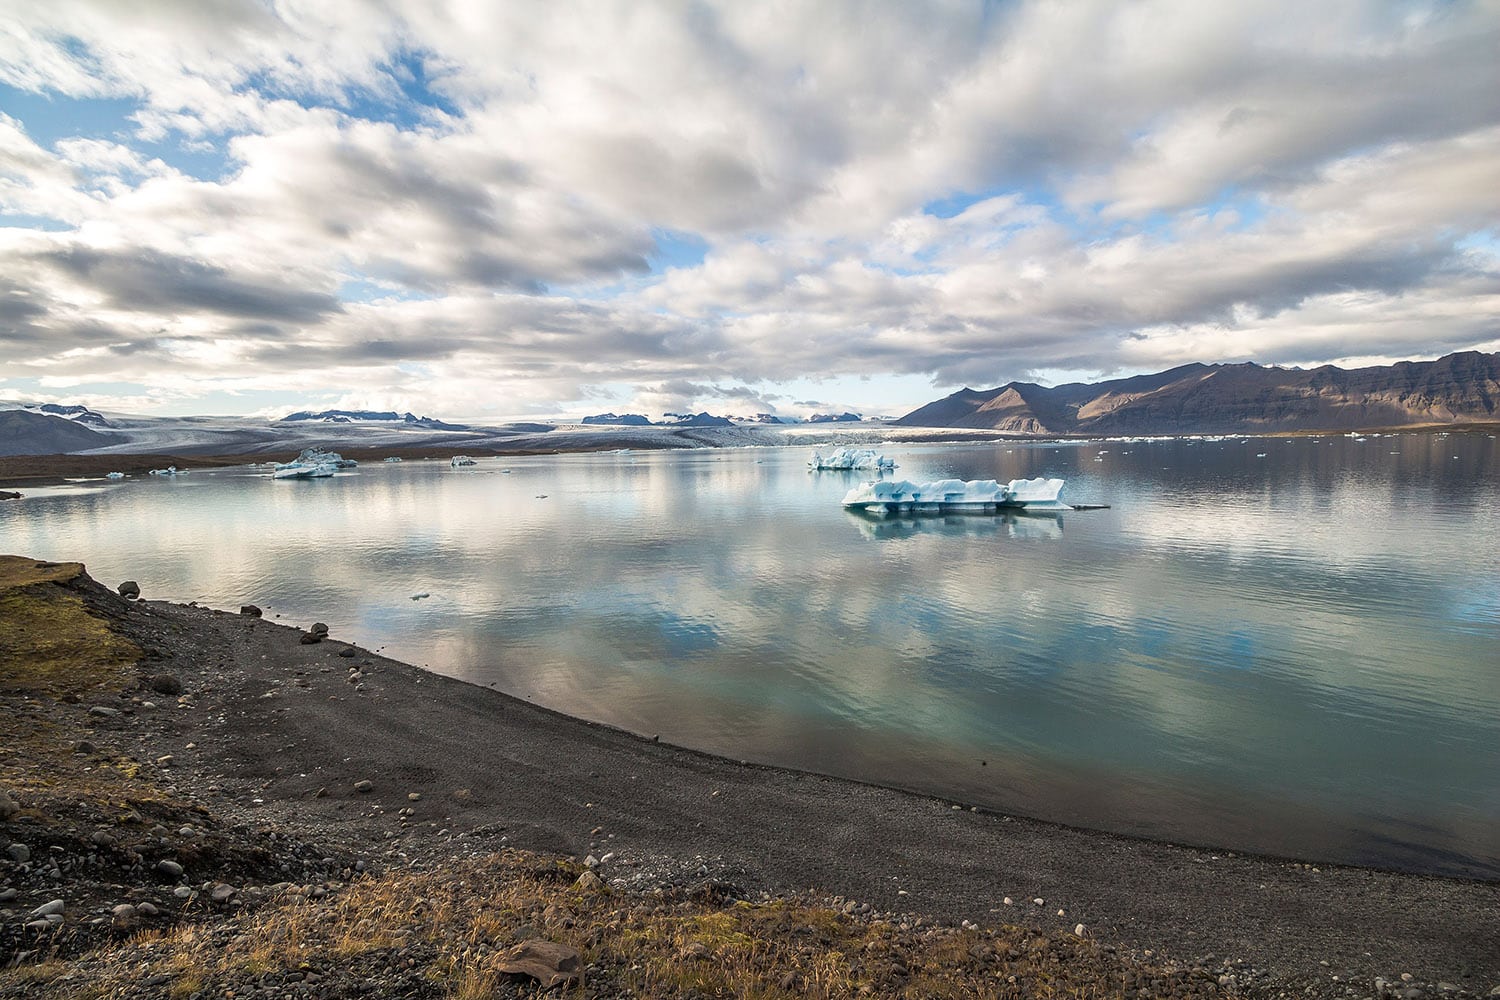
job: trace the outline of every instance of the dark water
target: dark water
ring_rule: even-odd
[[[82,558],[101,581],[139,580],[148,596],[233,608],[251,600],[297,624],[326,620],[337,636],[567,712],[714,752],[924,790],[1021,814],[1151,837],[1324,860],[1500,878],[1500,448],[1486,434],[889,448],[904,479],[1066,477],[1065,499],[1111,503],[1112,509],[1052,517],[955,517],[868,522],[837,504],[861,473],[807,473],[807,448],[487,459],[466,472],[441,463],[374,464],[327,481],[277,482],[246,469],[44,491],[0,508],[0,550],[56,559]]]

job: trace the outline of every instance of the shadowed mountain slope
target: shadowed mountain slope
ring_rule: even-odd
[[[1270,368],[1250,363],[1230,365],[1190,364],[1164,372],[1092,384],[1075,383],[1049,388],[1030,383],[1013,382],[984,392],[966,388],[893,421],[896,425],[975,428],[1022,434],[1097,434],[1231,433],[1343,429],[1500,420],[1500,353],[1462,352],[1433,360],[1351,370],[1328,366],[1307,370]]]

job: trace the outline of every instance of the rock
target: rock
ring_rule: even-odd
[[[21,499],[22,495],[21,493],[12,491],[0,491],[0,501]]]
[[[19,894],[18,890],[13,887],[8,887],[0,890],[0,904],[9,903],[16,899]]]
[[[160,911],[155,905],[149,902],[141,902],[135,906],[138,915],[146,917],[153,917],[158,915]]]
[[[121,928],[126,928],[134,925],[137,920],[138,910],[136,906],[129,904],[120,904],[113,907],[111,912],[114,926]]]
[[[216,903],[223,903],[228,901],[236,894],[237,890],[234,886],[229,885],[225,883],[215,883],[210,891],[210,899]]]
[[[605,884],[601,878],[591,870],[585,870],[573,884],[573,888],[582,891],[599,891],[605,889]]]
[[[94,846],[102,848],[111,846],[115,843],[115,839],[113,835],[107,831],[103,830],[97,830],[90,836],[90,841]]]
[[[89,710],[89,715],[98,717],[109,718],[117,717],[121,714],[120,710],[105,706],[92,706]]]
[[[6,849],[7,856],[16,864],[24,864],[30,861],[31,854],[29,849],[26,845],[19,843],[11,843]]]
[[[583,968],[580,952],[568,945],[539,938],[534,938],[523,942],[506,952],[497,965],[497,971],[506,975],[527,977],[535,980],[546,990],[560,985],[570,987],[583,985]]]
[[[374,786],[372,781],[365,779],[354,782],[353,787],[356,792],[363,793],[368,793],[373,791]]]
[[[178,862],[168,859],[163,859],[156,864],[155,868],[156,872],[161,875],[168,878],[175,879],[180,878],[184,872],[183,866]]]
[[[261,607],[251,604],[246,605],[242,605],[239,612],[241,615],[258,618],[263,614]]]
[[[678,951],[677,957],[678,961],[707,960],[710,956],[710,952],[707,946],[701,942],[692,942]]]
[[[11,819],[17,815],[20,811],[20,806],[16,803],[7,790],[0,789],[0,821],[6,821]]]
[[[1086,927],[1082,922],[1075,925],[1073,932],[1075,936],[1082,937],[1086,936]]]
[[[175,898],[182,899],[189,899],[192,895],[192,889],[187,886],[179,886],[173,889],[173,894]]]
[[[352,658],[357,655],[355,649],[352,647],[347,647],[339,651],[338,656],[346,658]]]
[[[299,643],[305,645],[310,645],[320,643],[324,637],[320,634],[310,633],[305,633],[300,636]]]
[[[158,674],[148,677],[146,683],[150,689],[161,694],[175,696],[183,693],[183,686],[179,678],[170,674]]]
[[[140,595],[140,588],[137,582],[132,580],[128,580],[123,582],[118,586],[117,591],[119,595],[127,599],[137,599]]]
[[[34,909],[29,915],[30,918],[45,918],[53,915],[62,914],[65,909],[65,901],[61,899],[54,899]]]
[[[89,740],[81,740],[74,744],[73,751],[76,754],[92,754],[97,752],[97,748]]]
[[[326,637],[329,633],[329,628],[325,623],[319,622],[315,622],[309,629],[310,634]]]

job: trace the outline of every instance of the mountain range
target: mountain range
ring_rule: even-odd
[[[1189,364],[1156,374],[1091,383],[1074,383],[1053,387],[1014,381],[990,390],[963,389],[894,420],[895,425],[985,429],[1028,435],[1099,434],[1257,433],[1390,427],[1500,420],[1500,353],[1461,352],[1434,360],[1346,370],[1330,365],[1304,370],[1246,364]]]

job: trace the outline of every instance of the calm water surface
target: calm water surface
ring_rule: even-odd
[[[459,472],[442,462],[365,465],[328,481],[274,482],[254,468],[40,490],[0,508],[0,551],[84,561],[101,582],[138,579],[148,596],[234,608],[252,600],[291,623],[328,622],[336,636],[557,709],[722,754],[903,786],[1061,822],[1180,841],[1317,859],[1500,878],[1500,450],[1485,433],[1383,437],[890,447],[902,479],[1066,477],[1068,500],[1112,503],[1112,509],[1053,517],[960,517],[866,521],[837,503],[862,474],[806,472],[806,447],[493,459]]]

